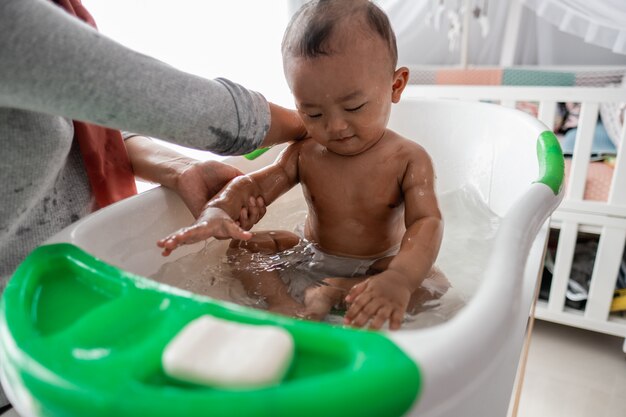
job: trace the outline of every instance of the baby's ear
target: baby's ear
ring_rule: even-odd
[[[408,83],[409,77],[409,69],[406,67],[401,67],[395,71],[393,80],[392,89],[392,102],[397,104],[400,100],[401,96],[404,89]]]

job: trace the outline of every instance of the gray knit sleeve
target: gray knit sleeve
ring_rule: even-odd
[[[230,155],[247,153],[257,148],[261,143],[269,128],[269,124],[257,116],[266,113],[270,110],[263,96],[258,93],[249,90],[233,82],[223,78],[219,78],[215,80],[221,83],[229,92],[236,106],[237,126],[238,130],[237,134],[231,137],[214,130],[215,135],[223,138],[216,148],[215,152]],[[269,113],[266,119],[269,120]]]
[[[104,36],[47,1],[35,0],[1,0],[0,6],[0,106],[48,113],[160,138],[183,145],[224,154],[243,154],[257,148],[264,139],[270,124],[269,105],[263,96],[225,79],[209,80],[180,71],[162,62],[129,49]]]

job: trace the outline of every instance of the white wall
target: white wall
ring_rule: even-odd
[[[83,0],[83,3],[93,16],[101,32],[131,48],[164,61],[182,70],[208,78],[225,77],[264,94],[268,100],[293,108],[293,101],[283,76],[280,48],[283,33],[288,20],[287,1],[231,0]]]
[[[102,32],[134,49],[160,59],[183,70],[209,78],[223,76],[264,94],[269,100],[288,107],[293,107],[293,101],[283,76],[280,54],[280,42],[290,14],[304,0],[82,0],[94,16]],[[551,65],[600,64],[626,65],[626,56],[614,54],[607,50],[587,44],[581,39],[562,33],[547,23],[537,21],[536,17],[523,6],[523,17],[515,63],[530,65]],[[459,62],[459,51],[448,51],[447,25],[438,30],[425,24],[427,11],[433,11],[434,0],[376,0],[388,12],[397,34],[401,64],[455,64]],[[510,0],[489,0],[489,13],[491,32],[487,38],[481,38],[476,22],[472,21],[470,28],[470,65],[498,65]],[[452,5],[452,0],[444,0]]]

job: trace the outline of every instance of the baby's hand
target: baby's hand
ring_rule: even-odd
[[[182,228],[157,242],[157,246],[163,248],[162,256],[167,256],[178,247],[187,244],[192,244],[213,237],[217,239],[229,239],[247,240],[252,237],[252,233],[244,230],[225,212],[219,208],[211,207],[207,207],[201,214],[194,224],[188,227]]]
[[[242,229],[248,230],[254,226],[265,215],[266,211],[266,207],[264,201],[264,199],[260,196],[256,198],[250,196],[246,205],[248,206],[242,207],[237,222]]]
[[[369,329],[380,329],[388,319],[390,330],[399,330],[411,297],[411,291],[406,285],[404,276],[395,271],[387,270],[366,280],[352,288],[345,299],[349,307],[345,315],[344,324],[361,328],[369,322]]]

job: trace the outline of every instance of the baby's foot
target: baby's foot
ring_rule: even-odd
[[[306,317],[305,312],[305,307],[301,304],[294,300],[282,300],[281,302],[269,303],[267,310],[275,313],[291,317],[301,318]]]
[[[320,321],[326,317],[335,303],[335,300],[327,292],[327,288],[322,286],[323,287],[313,287],[306,290],[304,300],[305,308],[304,313],[306,318],[311,320]]]

